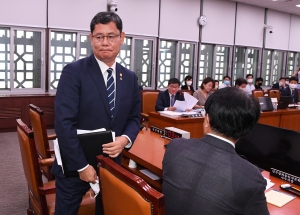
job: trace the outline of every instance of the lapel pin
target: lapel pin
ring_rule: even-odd
[[[122,73],[120,73],[120,80],[122,80]]]

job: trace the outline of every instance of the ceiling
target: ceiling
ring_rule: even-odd
[[[270,0],[230,0],[232,1],[239,2],[247,4],[254,5],[261,7],[266,8],[277,10],[292,14],[300,15],[300,7],[296,7],[295,5],[300,4],[300,0],[276,0],[278,1]]]

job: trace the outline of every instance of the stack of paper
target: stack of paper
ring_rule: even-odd
[[[268,203],[272,204],[276,206],[281,207],[295,198],[296,197],[273,189],[265,193],[266,198]]]

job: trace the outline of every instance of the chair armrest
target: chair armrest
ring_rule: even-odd
[[[48,138],[48,140],[53,140],[57,138],[56,134],[52,134],[47,136]]]
[[[51,154],[55,154],[55,151],[52,149],[47,149],[46,151],[50,153]]]
[[[43,184],[43,186],[39,187],[40,193],[43,195],[51,194],[56,193],[55,180],[51,180],[53,181],[50,181],[46,183]]]
[[[47,158],[45,159],[39,159],[39,162],[40,166],[51,166],[54,162],[54,158]]]
[[[149,116],[148,114],[144,113],[140,113],[143,118],[145,118],[145,120],[148,120]]]

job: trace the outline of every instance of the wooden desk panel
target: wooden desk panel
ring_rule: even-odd
[[[204,118],[198,118],[178,117],[169,117],[158,114],[160,113],[154,112],[150,112],[149,115],[149,126],[153,125],[154,126],[161,128],[170,127],[174,127],[190,132],[190,137],[193,138],[199,138],[204,136],[203,129],[203,122]]]
[[[154,181],[145,175],[139,172],[139,169],[146,168],[153,172],[162,178],[162,162],[165,151],[164,144],[168,144],[169,140],[160,137],[160,135],[150,131],[150,129],[146,130],[145,131],[145,127],[139,134],[132,148],[128,152],[124,150],[122,154],[123,154],[122,166],[126,168],[130,171],[144,179],[148,183],[155,188],[160,191],[162,190],[162,180],[158,180]],[[270,204],[268,204],[268,208],[271,215],[295,215],[299,214],[300,208],[300,197],[297,196],[295,199],[280,208]],[[271,189],[275,189],[280,190],[280,184],[288,183],[280,179],[270,176],[269,172],[265,171],[261,174],[265,177],[270,179],[275,185]],[[129,159],[131,159],[138,163],[138,167],[134,169],[128,168]],[[300,189],[300,186],[292,185],[294,186]],[[283,193],[287,191],[282,190]]]
[[[300,132],[300,110],[296,109],[288,109],[289,111],[282,112],[281,114],[281,118],[280,127],[283,128],[293,130]]]

